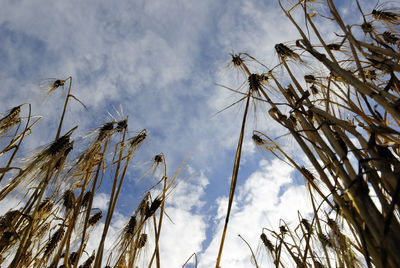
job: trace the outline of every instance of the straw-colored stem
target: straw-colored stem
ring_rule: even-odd
[[[229,221],[230,214],[234,196],[237,180],[239,170],[241,154],[243,140],[245,127],[249,105],[250,97],[250,93],[247,98],[246,103],[239,139],[235,157],[233,172],[232,177],[229,197],[228,204],[227,212],[223,231],[219,249],[216,265],[216,268],[219,268],[221,260],[224,242]]]

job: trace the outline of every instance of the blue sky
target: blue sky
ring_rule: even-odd
[[[78,102],[71,102],[63,130],[79,125],[74,137],[79,140],[92,129],[112,119],[108,113],[117,118],[122,106],[123,115],[129,115],[129,129],[132,136],[142,129],[147,128],[149,138],[134,161],[138,169],[144,169],[147,161],[160,152],[165,154],[170,175],[185,160],[182,176],[191,178],[178,186],[167,207],[167,213],[175,222],[166,222],[161,241],[164,267],[178,267],[195,251],[199,257],[199,267],[209,267],[215,263],[222,224],[224,218],[235,149],[239,134],[243,105],[238,104],[218,115],[214,114],[241,97],[215,84],[220,83],[237,89],[246,79],[226,67],[232,52],[247,52],[272,68],[278,60],[273,48],[276,43],[296,40],[298,36],[294,28],[284,16],[275,1],[207,1],[54,1],[2,0],[0,14],[0,96],[2,111],[25,102],[32,102],[33,112],[44,116],[24,149],[27,153],[52,139],[61,111],[64,91],[47,98],[38,85],[44,79],[73,77],[73,94],[88,106],[86,111]],[[283,134],[277,125],[265,117],[266,108],[257,110],[256,121],[250,120],[247,128],[236,199],[221,267],[244,267],[250,264],[250,255],[244,243],[236,236],[240,233],[256,248],[262,227],[277,228],[281,217],[293,222],[297,217],[297,210],[310,212],[301,179],[287,165],[256,149],[250,138],[253,129],[265,131],[273,137]],[[115,232],[132,212],[129,195],[135,189],[133,180],[140,175],[132,171],[132,182],[121,197],[120,208],[113,226]],[[292,140],[283,138],[281,142],[291,150],[295,150]],[[107,195],[106,188],[97,205],[104,208]],[[344,15],[348,14],[353,4],[340,8]],[[332,27],[327,25],[323,30],[333,35]]]

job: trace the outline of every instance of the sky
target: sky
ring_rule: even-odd
[[[77,102],[72,101],[68,109],[63,132],[79,124],[73,137],[80,141],[91,130],[112,119],[129,115],[129,129],[131,137],[143,129],[147,130],[149,138],[142,147],[135,165],[140,169],[157,154],[164,153],[168,167],[168,174],[172,175],[183,161],[182,179],[167,202],[166,212],[172,221],[165,221],[161,238],[162,263],[164,267],[180,267],[195,252],[198,257],[198,267],[212,267],[215,263],[225,215],[235,151],[239,133],[244,104],[240,103],[222,112],[217,113],[242,97],[216,84],[238,89],[247,79],[233,69],[227,67],[232,52],[247,52],[271,68],[279,61],[273,46],[278,43],[296,40],[299,36],[295,29],[285,17],[275,1],[248,0],[226,1],[159,0],[143,1],[94,1],[0,0],[0,100],[2,112],[27,101],[32,104],[34,114],[43,116],[23,151],[29,153],[40,145],[46,144],[53,138],[66,91],[59,90],[51,96],[46,95],[39,85],[50,78],[73,78],[72,93],[87,106],[86,110]],[[242,236],[256,249],[263,226],[277,230],[280,218],[295,224],[298,209],[305,216],[312,212],[303,182],[298,173],[284,163],[261,151],[251,141],[252,130],[257,129],[275,137],[285,133],[273,120],[268,120],[266,108],[262,107],[249,115],[244,142],[243,155],[236,195],[222,260],[221,267],[250,267],[250,252],[238,235]],[[132,172],[128,187],[124,190],[110,233],[117,232],[127,220],[132,212],[129,195],[134,191],[136,173]],[[338,3],[343,16],[351,18],[354,3]],[[289,152],[296,152],[294,141],[284,136],[280,141]],[[96,200],[96,207],[107,208],[107,188]],[[328,23],[323,29],[333,37],[334,30]],[[306,161],[298,153],[298,161]],[[265,257],[263,265],[269,267]]]

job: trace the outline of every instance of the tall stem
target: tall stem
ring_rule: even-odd
[[[221,240],[220,245],[218,256],[216,264],[216,268],[219,268],[220,263],[223,249],[224,242],[228,225],[234,195],[238,174],[240,163],[241,153],[245,127],[247,116],[249,106],[250,96],[251,98],[250,92],[247,98],[247,99],[243,118],[240,135],[239,139],[235,158],[233,171],[230,190],[228,205],[226,218]]]

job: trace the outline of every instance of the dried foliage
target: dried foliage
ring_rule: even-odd
[[[312,217],[303,218],[300,214],[298,226],[290,226],[281,220],[279,232],[265,228],[260,238],[276,267],[400,267],[400,220],[399,216],[400,194],[399,176],[400,172],[400,84],[399,75],[400,69],[399,36],[400,15],[396,8],[384,9],[382,5],[365,15],[357,1],[360,17],[360,25],[346,25],[332,1],[328,0],[318,8],[318,3],[302,0],[287,8],[279,1],[282,11],[297,29],[301,37],[293,48],[282,43],[275,45],[281,68],[268,68],[261,63],[260,69],[266,68],[262,75],[268,77],[268,90],[254,72],[245,63],[249,61],[259,62],[244,52],[232,56],[232,66],[241,70],[249,84],[247,92],[242,92],[246,104],[235,162],[224,232],[221,241],[216,267],[219,267],[239,168],[244,127],[249,106],[249,99],[254,98],[256,105],[267,105],[270,117],[282,126],[294,139],[308,161],[304,163],[313,167],[313,172],[299,164],[299,159],[286,153],[285,148],[279,146],[279,141],[272,138],[264,131],[254,131],[252,138],[255,144],[297,169],[304,177],[311,196],[314,213]],[[327,42],[332,36],[318,25],[331,23],[339,30],[336,34],[338,40]],[[322,66],[320,70],[301,75],[297,70],[300,65]],[[295,20],[296,12],[306,21],[303,27]],[[269,94],[273,92],[280,92],[279,102]],[[325,7],[331,14],[323,15]]]
[[[61,87],[68,85],[68,90],[57,131],[54,141],[37,153],[18,163],[15,158],[24,138],[32,132],[34,125],[42,118],[31,114],[31,108],[28,103],[12,108],[0,120],[0,134],[1,144],[6,147],[0,149],[1,164],[0,173],[0,200],[6,207],[9,200],[16,199],[20,201],[20,209],[12,208],[0,217],[0,264],[12,267],[103,267],[105,239],[109,239],[108,232],[128,168],[134,155],[147,136],[145,129],[133,137],[128,137],[128,119],[108,122],[95,130],[97,134],[86,148],[78,148],[82,153],[76,157],[70,157],[75,145],[72,136],[76,126],[62,135],[63,120],[67,110],[68,103],[71,98],[81,103],[78,99],[71,94],[72,77],[65,79],[48,80],[43,86],[49,94]],[[140,262],[161,266],[160,256],[158,246],[161,229],[165,200],[175,185],[176,173],[171,178],[167,177],[164,156],[160,153],[154,159],[153,169],[160,165],[164,168],[159,182],[152,186],[116,241],[117,247],[108,258],[108,265],[115,266],[127,260],[131,268]],[[103,218],[103,211],[93,207],[93,201],[101,187],[104,177],[112,177],[112,188],[108,194],[110,198],[103,225],[99,225]],[[98,243],[97,249],[89,256],[86,250],[87,242],[92,235]],[[149,250],[153,247],[154,251],[152,256],[142,255],[138,251]],[[154,199],[150,198],[153,194],[158,196]]]

